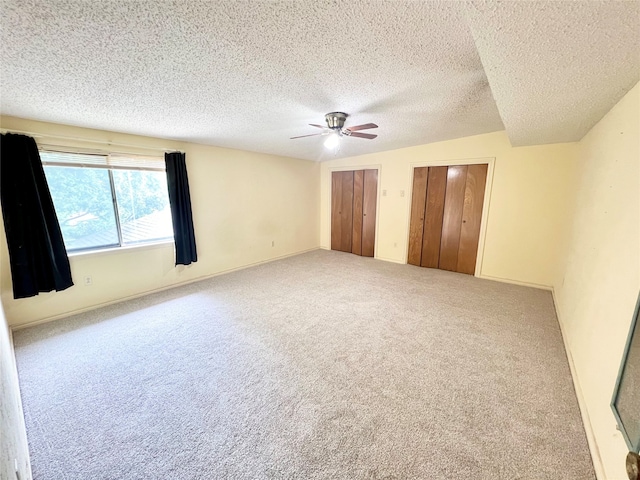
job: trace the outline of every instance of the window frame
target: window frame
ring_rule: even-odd
[[[77,248],[71,249],[65,244],[65,248],[69,256],[137,248],[174,243],[175,238],[173,230],[171,236],[128,243],[124,243],[117,196],[113,170],[132,171],[162,172],[166,175],[166,169],[163,157],[114,152],[88,152],[74,149],[48,148],[44,146],[39,146],[39,152],[43,168],[48,166],[53,167],[108,170],[109,190],[114,217],[114,224],[117,235],[117,243],[112,243],[105,245]],[[53,154],[101,157],[105,159],[105,163],[89,163],[66,161],[51,161],[42,159],[42,153]],[[116,161],[111,164],[110,159],[114,157],[128,160],[128,162]],[[161,168],[159,162],[163,162]],[[152,165],[144,165],[148,162]]]
[[[640,453],[640,437],[631,438],[628,427],[627,426],[637,418],[622,417],[619,407],[619,401],[623,379],[629,370],[629,364],[631,360],[631,350],[632,344],[636,345],[640,340],[640,292],[637,299],[627,338],[616,381],[614,391],[610,405],[617,424],[618,429],[621,433],[630,451],[637,454]]]

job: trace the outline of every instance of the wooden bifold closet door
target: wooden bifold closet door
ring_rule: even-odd
[[[436,268],[474,275],[479,238],[488,164],[465,165],[414,168],[414,173],[409,240],[408,264]]]
[[[377,181],[378,171],[374,169],[365,170],[332,172],[331,230],[331,249],[347,252],[369,257],[374,257],[377,189]]]

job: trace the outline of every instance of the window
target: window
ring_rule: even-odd
[[[42,150],[40,155],[67,251],[72,252],[147,243],[173,238],[172,220],[169,204],[164,160],[160,158],[134,157],[55,152]]]

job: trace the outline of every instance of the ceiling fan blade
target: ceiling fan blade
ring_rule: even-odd
[[[316,124],[308,124],[311,126],[319,128],[326,128],[328,127]]]
[[[364,124],[351,127],[348,127],[347,130],[354,131],[363,130],[367,129],[378,128],[378,125],[377,125],[373,123],[366,123],[368,124]]]
[[[303,136],[290,137],[290,139],[294,139],[307,137],[314,136],[321,136],[325,134],[323,133],[315,133],[317,134],[301,135]]]
[[[356,137],[368,139],[373,139],[377,137],[377,135],[364,133],[352,132],[347,136],[354,137]]]

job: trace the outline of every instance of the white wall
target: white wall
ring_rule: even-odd
[[[158,148],[180,149],[186,153],[198,254],[198,261],[190,266],[174,267],[173,244],[169,244],[71,256],[70,261],[75,285],[66,291],[42,294],[28,299],[13,300],[6,237],[0,232],[0,287],[9,325],[16,326],[66,315],[70,313],[253,264],[317,248],[319,236],[318,226],[319,164],[315,162],[195,144],[173,142],[157,139],[2,117],[0,123],[1,128],[105,142],[123,143],[134,147],[112,146],[111,150],[161,154]],[[76,140],[35,137],[41,143],[98,148],[97,144]],[[92,275],[93,285],[84,287],[82,280],[85,275]]]
[[[627,479],[624,467],[627,448],[621,435],[616,429],[616,423],[609,407],[640,284],[640,84],[638,84],[580,141],[578,151],[578,167],[575,181],[576,195],[561,273],[554,285],[559,318],[575,365],[574,376],[583,399],[583,404],[591,424],[596,447],[595,454],[601,458],[605,479]]]
[[[321,247],[330,249],[330,178],[332,170],[369,167],[380,168],[379,192],[387,189],[387,196],[379,198],[376,258],[406,263],[413,166],[432,164],[464,164],[467,159],[495,158],[493,178],[489,186],[489,207],[485,220],[484,249],[480,249],[480,276],[554,289],[558,314],[573,365],[574,378],[600,480],[625,479],[624,462],[627,450],[610,408],[611,398],[640,283],[640,130],[638,117],[640,109],[640,86],[636,85],[579,143],[512,148],[504,132],[489,134],[327,162],[321,165]]]
[[[15,361],[11,339],[11,335],[6,321],[3,308],[0,303],[0,364],[0,479],[15,479],[15,464],[16,460],[21,479],[26,480],[32,479],[27,439],[20,395]]]
[[[128,143],[141,146],[177,148],[186,151],[193,199],[199,262],[190,267],[174,268],[172,246],[163,246],[71,257],[73,276],[93,275],[94,285],[17,301],[12,300],[5,237],[0,235],[1,290],[9,322],[16,325],[59,315],[261,261],[322,246],[330,248],[330,174],[333,169],[380,167],[379,194],[387,189],[387,197],[379,196],[376,258],[406,263],[412,167],[440,163],[463,164],[469,159],[491,158],[492,171],[481,253],[481,276],[554,289],[559,317],[574,366],[581,407],[586,411],[596,448],[596,466],[605,468],[601,478],[615,480],[624,478],[625,444],[616,428],[609,404],[640,282],[640,203],[639,88],[638,84],[578,143],[512,148],[505,133],[501,132],[331,161],[320,164],[260,154],[39,123],[4,117],[0,122],[2,127]]]
[[[405,263],[407,258],[408,235],[413,167],[431,164],[466,164],[471,159],[490,159],[490,195],[485,200],[488,204],[487,216],[484,223],[486,234],[481,240],[480,256],[481,266],[479,276],[550,288],[557,275],[557,266],[567,227],[567,220],[572,204],[572,177],[575,171],[577,147],[576,143],[512,148],[504,131],[488,134],[361,156],[323,162],[321,166],[321,247],[330,249],[330,221],[331,171],[335,169],[374,167],[381,167],[379,179],[379,201],[376,258]],[[387,197],[381,196],[382,189],[387,191]]]

